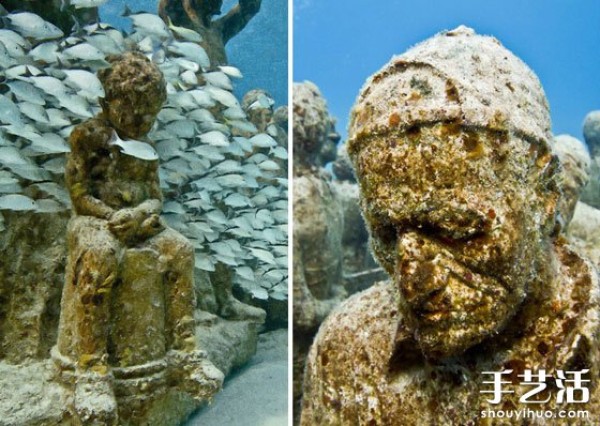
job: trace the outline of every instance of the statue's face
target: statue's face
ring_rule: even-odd
[[[534,151],[529,144],[519,140],[509,141],[506,134],[481,131],[477,133],[443,124],[412,128],[403,136],[376,136],[351,152],[361,189],[363,208],[371,233],[374,252],[400,290],[405,316],[423,353],[430,358],[441,358],[458,354],[504,327],[524,299],[528,284],[537,273],[540,254],[540,223],[545,205],[535,191],[537,186],[532,179],[541,162],[549,160],[547,153]]]
[[[143,103],[134,107],[128,102],[122,98],[117,98],[107,102],[104,109],[108,119],[122,138],[139,139],[146,135],[151,129],[161,108],[160,104]]]

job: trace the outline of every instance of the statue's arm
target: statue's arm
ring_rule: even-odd
[[[215,24],[222,28],[223,43],[225,44],[232,38],[239,33],[258,12],[261,6],[262,0],[240,0],[238,4],[233,7],[226,15],[216,21]]]
[[[142,215],[147,216],[154,214],[161,215],[163,198],[159,180],[158,167],[158,162],[155,162],[152,167],[148,181],[150,182],[149,194],[149,198],[135,207],[135,210],[139,211]]]
[[[115,211],[101,200],[93,196],[90,191],[91,185],[91,173],[88,160],[90,147],[94,144],[88,143],[91,136],[87,126],[85,124],[75,127],[70,137],[71,152],[68,156],[65,173],[65,179],[75,211],[80,215],[85,215],[92,216],[104,219],[109,219]]]
[[[144,239],[149,238],[161,231],[165,228],[165,224],[160,217],[162,209],[162,193],[160,186],[158,172],[158,161],[152,165],[152,169],[148,181],[150,183],[149,198],[132,209],[131,217],[135,224],[135,232],[138,238]]]

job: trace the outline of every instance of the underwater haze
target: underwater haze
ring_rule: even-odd
[[[235,93],[240,100],[247,91],[259,88],[266,90],[275,100],[277,106],[287,104],[287,45],[287,24],[288,6],[286,0],[263,0],[260,11],[249,23],[244,30],[229,42],[226,47],[229,63],[240,69],[244,75],[244,79],[235,85]],[[158,4],[157,0],[131,0],[127,1],[111,1],[100,7],[100,13],[101,19],[127,31],[131,31],[131,22],[126,18],[122,16],[125,4],[133,11],[148,11],[156,14]],[[230,0],[223,1],[222,13],[227,11],[238,1]]]
[[[600,3],[596,0],[580,0],[574,1],[552,0],[519,1],[513,0],[483,2],[475,0],[409,2],[394,0],[372,3],[361,0],[334,1],[294,0],[294,81],[310,80],[317,84],[327,101],[331,113],[338,118],[337,130],[345,140],[349,112],[361,87],[369,76],[382,67],[393,55],[402,53],[415,44],[443,30],[452,29],[462,24],[471,27],[478,33],[495,36],[505,46],[528,64],[539,77],[549,100],[554,134],[568,133],[582,140],[582,123],[586,113],[600,108]]]

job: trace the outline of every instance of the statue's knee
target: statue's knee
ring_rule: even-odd
[[[118,254],[118,248],[114,246],[109,244],[105,244],[89,249],[90,258],[95,264],[99,265],[104,269],[116,269],[118,265],[117,252]]]
[[[163,243],[163,253],[167,254],[179,263],[183,263],[191,261],[193,262],[194,256],[194,247],[190,241],[182,235],[175,231],[171,231],[166,234]]]

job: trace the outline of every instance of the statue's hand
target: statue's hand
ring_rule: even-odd
[[[164,222],[158,214],[151,214],[140,224],[139,231],[139,235],[145,238],[149,238],[159,233],[164,230],[166,226]]]
[[[136,215],[134,209],[125,208],[117,211],[110,217],[108,225],[111,232],[122,242],[126,244],[134,239],[140,226],[140,219],[139,215]]]

